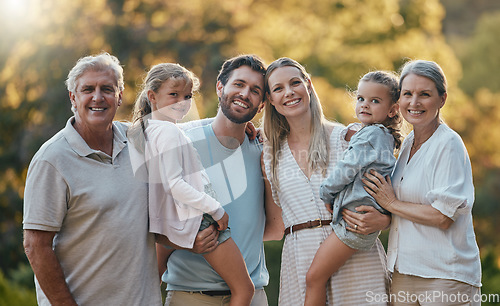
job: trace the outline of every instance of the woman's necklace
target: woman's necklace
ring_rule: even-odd
[[[414,137],[413,142],[410,151],[409,157],[407,162],[409,162],[413,156],[418,150],[421,146],[427,139],[425,139],[417,144],[415,144],[415,139]]]
[[[434,133],[437,129],[439,127],[440,123],[438,121],[438,124],[434,127],[432,131],[428,136],[423,138],[421,141],[417,142],[416,143],[416,139],[415,134],[413,140],[413,141],[410,152],[410,159],[420,148]]]
[[[413,139],[413,141],[411,149],[412,151],[416,152],[427,139],[426,139],[422,141],[417,144],[415,144],[415,139]]]

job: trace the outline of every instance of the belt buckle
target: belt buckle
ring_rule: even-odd
[[[313,227],[314,228],[321,228],[323,226],[320,218],[318,218],[312,221],[318,221],[318,225]]]

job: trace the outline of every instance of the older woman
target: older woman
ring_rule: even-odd
[[[320,184],[346,148],[341,135],[347,131],[339,124],[329,122],[324,118],[320,103],[308,74],[300,64],[290,58],[281,58],[272,63],[268,68],[265,79],[265,85],[269,101],[265,104],[264,129],[267,140],[265,146],[263,160],[267,177],[271,184],[274,201],[282,210],[283,221],[286,227],[282,258],[279,301],[279,305],[304,305],[306,282],[306,274],[320,245],[332,232],[331,217],[319,195]],[[372,301],[374,305],[387,304],[381,300],[375,301],[374,296],[383,297],[386,293],[387,275],[385,265],[385,253],[379,239],[371,250],[355,253],[332,277],[327,286],[327,304],[332,305],[362,305]],[[362,206],[357,209],[367,212],[362,214],[347,211],[344,217],[350,230],[366,235],[389,226],[390,218],[381,214],[372,207]]]
[[[34,156],[28,171],[25,192],[23,227],[25,231],[24,244],[27,256],[35,274],[38,305],[161,305],[161,297],[157,275],[154,236],[148,232],[147,186],[135,180],[132,172],[126,136],[127,125],[113,121],[117,108],[121,105],[124,86],[122,69],[116,57],[104,53],[98,55],[81,58],[70,72],[66,82],[74,116],[69,119],[64,129],[47,141]]]
[[[405,140],[391,179],[386,179],[376,173],[366,175],[371,182],[365,181],[369,193],[376,199],[379,204],[393,214],[388,249],[388,268],[393,271],[392,296],[395,305],[449,305],[462,304],[473,305],[480,304],[479,288],[481,284],[481,270],[479,252],[474,233],[471,211],[474,200],[474,190],[470,162],[467,151],[459,135],[440,120],[440,111],[447,99],[447,82],[442,70],[436,63],[429,61],[417,60],[408,62],[403,68],[400,78],[401,95],[400,100],[400,109],[404,119],[413,126],[413,130]]]

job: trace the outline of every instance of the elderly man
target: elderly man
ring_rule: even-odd
[[[115,56],[103,53],[98,55],[81,58],[70,72],[66,82],[74,116],[68,120],[66,127],[45,143],[35,155],[29,167],[26,183],[24,205],[24,245],[27,256],[34,271],[38,303],[44,305],[161,305],[155,250],[155,236],[148,232],[147,189],[145,184],[135,180],[131,166],[126,135],[127,125],[113,121],[117,109],[121,103],[123,88],[123,70]]]

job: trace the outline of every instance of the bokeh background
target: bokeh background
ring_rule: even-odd
[[[202,79],[202,87],[196,98],[197,113],[202,117],[213,116],[216,112],[215,78],[224,59],[243,53],[256,53],[268,63],[282,56],[292,57],[302,63],[312,75],[314,83],[329,118],[346,124],[355,121],[351,99],[347,93],[356,87],[357,79],[368,71],[376,69],[397,70],[407,60],[416,58],[434,60],[442,66],[449,80],[449,98],[443,110],[444,120],[463,137],[472,161],[477,198],[473,210],[476,235],[481,251],[484,294],[500,294],[499,245],[500,182],[500,0],[239,0],[0,0],[0,305],[35,305],[33,275],[22,248],[22,212],[24,185],[28,164],[40,145],[62,128],[71,114],[68,94],[63,81],[79,57],[106,51],[118,57],[124,66],[126,86],[123,104],[116,119],[129,120],[133,102],[142,78],[151,65],[161,62],[177,62],[195,72]],[[277,303],[281,242],[266,243],[266,256],[272,280],[267,289],[271,306]]]

